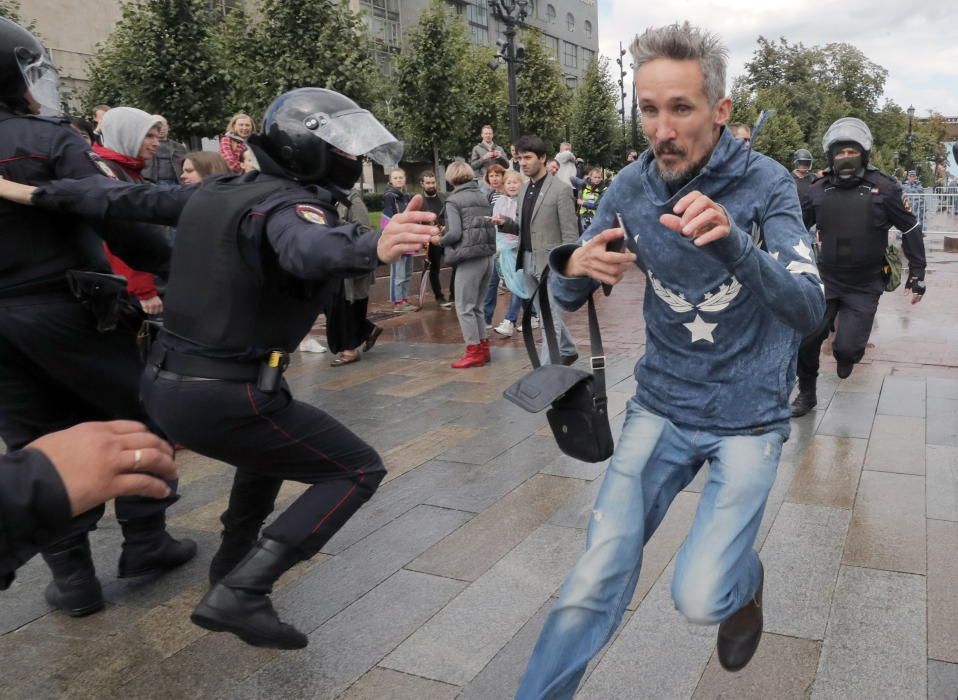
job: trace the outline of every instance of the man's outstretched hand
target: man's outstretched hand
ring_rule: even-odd
[[[117,421],[83,423],[64,430],[45,435],[25,447],[43,452],[59,473],[69,497],[72,512],[75,516],[118,496],[135,495],[157,498],[166,498],[171,490],[164,480],[174,480],[178,476],[173,460],[173,448],[138,422],[121,420]]]
[[[377,246],[377,254],[380,260],[387,263],[394,262],[406,254],[413,254],[424,248],[430,241],[431,237],[440,235],[440,230],[435,224],[436,217],[434,213],[421,211],[423,200],[422,195],[415,195],[404,211],[393,216],[383,231]]]
[[[728,236],[730,232],[730,223],[724,209],[700,191],[693,191],[679,200],[673,209],[674,214],[663,214],[660,218],[660,223],[672,230],[692,240],[695,246],[702,246]]]
[[[606,246],[611,242],[621,239],[625,236],[625,231],[619,227],[605,230],[590,239],[572,253],[563,274],[568,277],[589,277],[607,285],[614,285],[620,281],[628,268],[635,263],[636,255],[628,251],[616,252],[606,250]]]

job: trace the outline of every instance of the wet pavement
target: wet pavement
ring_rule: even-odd
[[[282,616],[310,635],[310,647],[293,653],[254,649],[225,634],[209,634],[188,622],[189,611],[205,590],[206,570],[215,547],[232,473],[231,467],[185,451],[179,455],[182,499],[170,509],[170,530],[200,543],[197,560],[159,580],[116,580],[120,531],[109,513],[91,539],[109,607],[90,618],[72,619],[50,611],[41,594],[50,576],[38,557],[22,569],[12,589],[0,596],[0,698],[318,698],[417,700],[509,698],[563,577],[583,549],[588,516],[606,465],[580,463],[557,452],[542,415],[528,415],[501,398],[501,391],[529,367],[519,338],[494,340],[491,366],[458,372],[447,365],[463,350],[454,313],[428,300],[420,312],[395,315],[378,302],[370,310],[386,330],[376,348],[357,364],[330,369],[330,354],[297,356],[288,375],[295,393],[348,423],[382,452],[390,474],[373,500],[311,561],[286,574],[274,597]],[[766,568],[765,635],[755,660],[738,675],[721,671],[714,654],[715,628],[690,626],[674,611],[669,595],[673,558],[692,521],[703,479],[699,478],[680,494],[646,550],[644,567],[624,624],[588,673],[578,697],[586,699],[754,698],[919,699],[954,700],[958,693],[958,255],[941,253],[941,239],[929,238],[928,296],[914,307],[898,292],[883,297],[866,357],[847,380],[838,380],[826,345],[817,410],[794,422],[757,542]],[[634,385],[632,366],[643,350],[642,277],[636,272],[598,305],[609,364],[610,399],[616,435]],[[568,318],[584,357],[587,335],[584,312]],[[286,504],[303,489],[292,482],[280,494]],[[501,296],[496,322],[501,319],[508,297]]]

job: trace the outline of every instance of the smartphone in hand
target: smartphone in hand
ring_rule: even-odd
[[[606,246],[606,251],[623,253],[626,247],[625,238],[623,235],[623,237],[607,243]],[[620,213],[618,212],[615,214],[618,227],[622,229],[626,236],[629,235]],[[605,297],[608,296],[612,293],[612,285],[604,284],[602,286]]]

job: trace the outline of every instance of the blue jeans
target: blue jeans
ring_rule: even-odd
[[[494,264],[488,286],[485,293],[483,304],[483,308],[486,325],[490,324],[493,318],[497,303],[498,289],[500,281],[500,266],[499,257],[497,254],[494,258]]]
[[[671,591],[676,608],[693,623],[706,625],[721,622],[746,604],[758,590],[761,564],[753,546],[777,468],[785,433],[774,431],[756,435],[719,435],[680,427],[629,400],[626,421],[597,498],[588,529],[586,551],[561,586],[559,598],[548,617],[523,676],[516,696],[517,700],[572,698],[590,659],[609,641],[632,597],[641,569],[643,548],[664,517],[675,496],[691,482],[705,461],[709,462],[709,478],[703,490],[691,529],[677,556]]]
[[[395,302],[407,301],[411,282],[413,266],[413,256],[403,255],[400,259],[390,264],[390,302]]]

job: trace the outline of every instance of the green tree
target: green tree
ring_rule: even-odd
[[[522,35],[525,52],[522,68],[518,76],[517,86],[519,98],[520,133],[538,135],[554,153],[565,136],[565,129],[568,123],[569,91],[565,84],[561,68],[548,54],[538,32],[534,30],[526,30]]]
[[[467,52],[466,30],[462,21],[454,18],[441,0],[435,0],[422,14],[418,24],[409,34],[398,65],[398,86],[396,101],[402,125],[402,135],[412,147],[431,158],[438,173],[440,159],[461,154],[468,89],[463,58]]]
[[[459,142],[458,153],[468,155],[480,136],[481,127],[487,124],[491,125],[497,135],[496,142],[504,145],[508,138],[508,111],[507,72],[504,65],[496,69],[490,68],[490,63],[496,60],[496,48],[474,45],[469,48],[462,70],[464,83],[467,88],[465,96],[463,127]]]
[[[364,107],[372,106],[374,99],[373,91],[377,70],[368,47],[366,28],[360,16],[350,11],[347,3],[342,0],[261,0],[255,19],[234,13],[228,14],[221,25],[218,40],[223,64],[232,88],[230,111],[245,109],[258,116],[280,94],[299,87],[320,87],[334,90],[348,96]]]
[[[588,64],[582,83],[576,92],[571,111],[571,138],[576,154],[591,165],[610,167],[616,164],[620,155],[621,129],[617,111],[616,99],[619,93],[617,87],[609,73],[606,59],[598,60],[594,57]]]
[[[131,2],[124,4],[122,18],[104,45],[99,46],[89,65],[90,83],[85,93],[84,104],[88,108],[99,102],[131,106],[167,116],[173,134],[178,138],[199,137],[211,134],[222,128],[226,83],[212,40],[214,18],[204,0],[152,0],[148,2]]]

